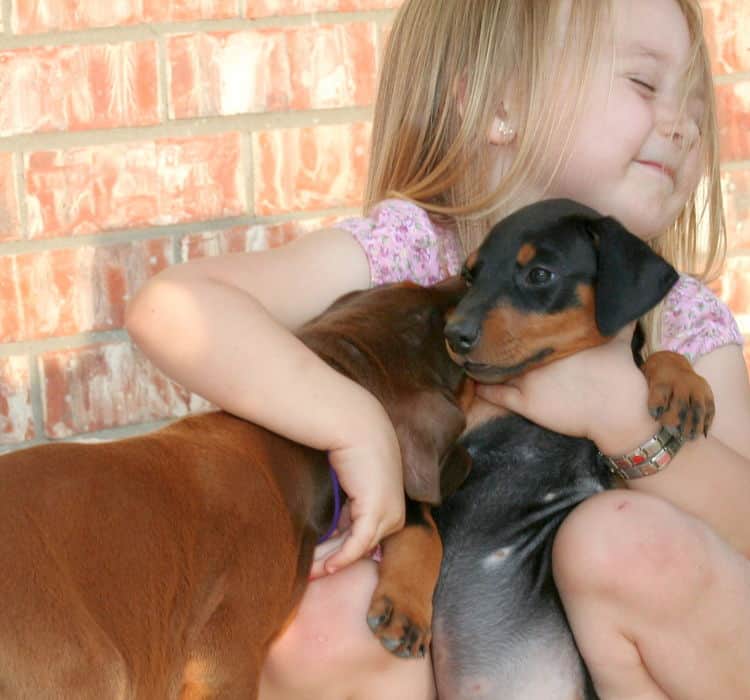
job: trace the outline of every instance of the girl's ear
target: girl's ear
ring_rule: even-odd
[[[590,222],[590,229],[598,243],[597,280],[595,286],[596,312],[596,322],[602,336],[613,336],[627,324],[639,318],[662,300],[679,278],[677,271],[645,243],[626,229],[614,218],[604,217]]]

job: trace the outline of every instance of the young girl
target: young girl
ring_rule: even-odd
[[[408,277],[426,285],[454,273],[491,224],[524,204],[543,198],[567,196],[617,218],[687,273],[646,324],[650,349],[668,348],[685,354],[713,387],[718,412],[710,435],[685,445],[662,472],[627,482],[628,489],[605,493],[582,504],[562,526],[554,550],[555,574],[574,633],[601,697],[607,700],[736,700],[750,697],[750,524],[746,514],[750,485],[750,396],[738,329],[728,310],[699,282],[720,266],[724,235],[718,173],[717,132],[710,68],[696,0],[406,0],[392,30],[375,115],[366,218],[351,220],[272,251],[204,259],[168,269],[148,283],[130,305],[127,328],[144,352],[171,377],[225,409],[298,441],[327,451],[350,500],[351,527],[334,553],[318,558],[316,573],[343,572],[313,581],[296,620],[275,644],[266,666],[264,698],[428,698],[434,695],[427,662],[392,659],[369,634],[363,619],[376,574],[376,563],[361,557],[404,521],[398,444],[383,408],[369,394],[325,365],[295,338],[292,331],[345,292]],[[477,411],[503,405],[553,429],[593,439],[605,455],[628,454],[658,431],[647,411],[645,380],[631,359],[625,334],[612,342],[534,372],[512,385],[481,388]]]

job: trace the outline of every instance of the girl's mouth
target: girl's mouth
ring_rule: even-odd
[[[637,163],[647,167],[652,168],[660,172],[674,182],[675,178],[675,171],[671,168],[665,164],[654,161],[642,160],[636,160]]]

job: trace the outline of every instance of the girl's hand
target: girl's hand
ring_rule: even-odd
[[[630,346],[633,328],[631,324],[606,344],[577,353],[530,372],[505,384],[477,386],[477,394],[484,399],[517,413],[542,426],[563,434],[591,439],[606,454],[618,454],[630,450],[645,440],[655,424],[648,415],[647,404],[648,393],[645,379],[633,360]]]
[[[382,407],[378,404],[377,414],[364,421],[362,433],[364,437],[358,440],[353,436],[352,443],[329,452],[330,461],[349,500],[346,505],[346,511],[350,525],[342,518],[339,525],[343,535],[337,539],[337,546],[331,546],[331,551],[323,545],[315,554],[324,557],[323,564],[326,573],[331,573],[363,557],[376,547],[383,538],[403,527],[405,515],[405,503],[403,477],[400,449],[394,428]],[[313,575],[320,571],[320,558],[315,566]]]

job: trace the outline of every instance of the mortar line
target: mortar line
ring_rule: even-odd
[[[24,442],[0,444],[0,455],[9,453],[16,450],[44,444],[53,444],[73,442],[89,442],[110,441],[148,433],[163,427],[179,419],[175,416],[169,418],[124,426],[120,426],[79,434],[64,438],[50,438],[45,435]]]
[[[279,15],[253,19],[243,18],[239,12],[237,17],[220,19],[207,19],[184,22],[141,23],[129,25],[118,25],[70,30],[53,29],[52,31],[23,34],[0,33],[0,50],[21,48],[52,47],[71,45],[92,45],[104,43],[147,40],[153,38],[154,34],[162,35],[187,33],[241,31],[278,27],[333,25],[381,21],[394,13],[392,9],[344,13],[333,12],[321,13],[311,13],[300,15]],[[9,4],[11,0],[2,0],[3,6]]]
[[[28,354],[30,391],[30,397],[32,413],[32,419],[34,426],[34,433],[36,437],[46,438],[46,434],[44,430],[44,387],[39,366],[40,359],[39,354],[30,349]]]
[[[65,351],[93,345],[109,344],[125,342],[130,342],[129,334],[123,329],[112,329],[114,330],[92,331],[84,332],[72,335],[34,339],[0,344],[0,357],[5,357],[32,354],[38,357],[48,352]]]
[[[94,246],[98,247],[189,235],[198,233],[220,231],[241,226],[271,226],[286,222],[303,221],[316,218],[355,216],[361,211],[355,207],[334,207],[309,211],[297,211],[266,216],[258,216],[247,214],[234,217],[217,218],[204,221],[180,223],[162,226],[150,226],[128,229],[122,229],[87,235],[47,238],[0,243],[0,256],[14,255],[52,250],[73,249]]]
[[[82,147],[94,147],[132,142],[219,135],[223,133],[334,125],[371,120],[372,106],[349,106],[339,108],[285,112],[263,112],[232,115],[220,115],[174,120],[148,126],[126,127],[111,129],[91,129],[78,131],[40,132],[17,134],[0,138],[0,153],[20,149],[25,151],[48,150],[54,151]]]

